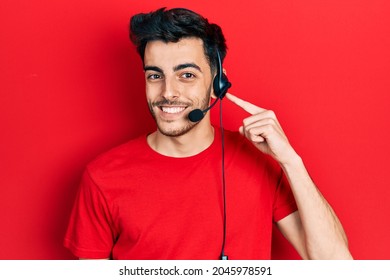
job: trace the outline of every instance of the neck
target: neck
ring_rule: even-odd
[[[148,136],[147,141],[150,147],[157,152],[163,155],[173,157],[187,157],[196,155],[200,153],[209,147],[212,143],[214,139],[214,129],[209,123],[205,124],[199,123],[192,130],[185,134],[181,136],[176,137],[172,137],[164,135],[158,130]]]

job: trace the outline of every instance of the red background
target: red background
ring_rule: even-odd
[[[175,7],[183,5],[183,1],[115,1],[69,0],[49,1],[27,0],[2,0],[0,6],[0,228],[0,259],[67,259],[73,257],[61,244],[81,173],[86,163],[102,152],[154,127],[145,102],[143,76],[140,60],[128,39],[128,21],[131,14],[150,11],[161,6]],[[223,27],[229,47],[229,54],[224,65],[233,84],[231,92],[260,106],[272,109],[276,112],[292,144],[303,158],[315,182],[337,212],[349,237],[351,251],[356,259],[390,259],[389,230],[390,196],[388,171],[389,159],[390,51],[390,6],[388,1],[370,0],[363,1],[309,0],[288,1],[274,0],[262,1],[254,0],[246,1],[230,0],[228,5],[223,1],[192,1],[185,6],[199,12]],[[246,114],[225,100],[224,120],[227,128],[236,129]],[[276,234],[274,258],[297,258],[296,253]],[[211,115],[214,122],[219,121],[215,110]]]

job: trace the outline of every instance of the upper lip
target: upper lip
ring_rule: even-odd
[[[183,108],[187,108],[189,106],[181,105],[162,105],[157,107],[161,108],[165,107],[172,108],[179,107]]]
[[[158,107],[188,107],[188,105],[187,105],[179,104],[181,105],[177,104],[178,105],[174,104],[170,105],[164,104],[162,105],[158,105]]]
[[[172,108],[177,107],[182,107],[186,108],[190,106],[191,105],[186,103],[175,101],[171,101],[165,100],[163,101],[155,102],[153,105],[162,109],[162,107],[168,107]]]

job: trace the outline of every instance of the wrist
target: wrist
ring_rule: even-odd
[[[281,161],[279,163],[284,170],[286,170],[296,167],[294,168],[301,166],[303,163],[303,161],[301,157],[292,149],[290,153]]]

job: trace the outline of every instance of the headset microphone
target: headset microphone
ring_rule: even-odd
[[[197,122],[203,119],[204,115],[217,103],[218,99],[217,99],[212,103],[213,104],[204,110],[199,109],[195,109],[193,110],[189,113],[188,117],[191,122]]]
[[[193,110],[189,113],[188,117],[191,122],[198,122],[203,119],[204,115],[216,104],[219,99],[222,100],[223,98],[226,94],[227,90],[231,87],[231,83],[228,80],[227,76],[223,73],[222,66],[221,58],[218,49],[217,52],[217,56],[218,60],[217,67],[217,74],[215,77],[213,81],[213,85],[214,93],[217,97],[217,99],[213,102],[211,106],[210,106],[204,110],[198,109]]]

